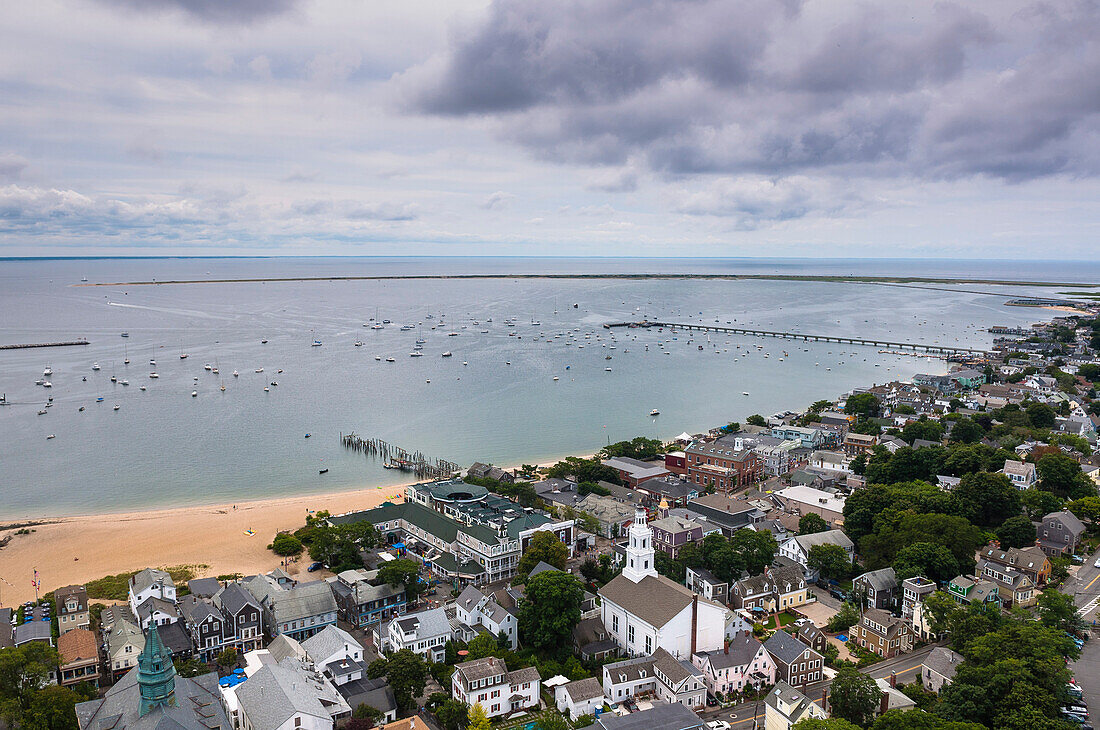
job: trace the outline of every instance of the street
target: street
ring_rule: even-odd
[[[907,684],[919,679],[922,663],[931,651],[942,644],[930,644],[916,651],[894,658],[881,661],[865,668],[863,672],[876,679],[887,679],[893,671],[897,673],[897,684]],[[751,723],[756,719],[762,727],[764,714],[764,701],[753,701],[726,708],[706,710],[698,714],[706,720],[722,719],[730,723],[731,727],[752,728]],[[822,691],[828,689],[830,682],[826,681],[808,685],[800,691],[812,700],[820,700]],[[1095,680],[1100,690],[1100,674],[1094,666],[1091,671],[1097,676]],[[1100,665],[1100,644],[1097,644],[1097,661]]]

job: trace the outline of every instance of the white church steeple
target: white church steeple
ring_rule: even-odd
[[[625,561],[622,576],[635,583],[639,582],[647,576],[657,576],[654,558],[654,550],[652,544],[652,528],[648,527],[646,510],[638,505],[634,521],[628,532],[628,543],[626,548]]]

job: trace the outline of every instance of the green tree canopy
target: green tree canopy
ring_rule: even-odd
[[[1030,488],[1021,492],[1020,496],[1029,518],[1038,521],[1045,515],[1058,510],[1062,508],[1064,500],[1051,492],[1036,488]]]
[[[661,441],[640,436],[628,441],[622,441],[608,445],[602,451],[609,457],[628,457],[643,460],[652,459],[663,452],[663,445]]]
[[[925,542],[917,542],[902,547],[897,553],[893,563],[894,570],[899,580],[917,576],[924,576],[940,583],[950,580],[959,574],[959,565],[954,555],[946,546]]]
[[[1042,490],[1050,492],[1064,499],[1078,499],[1096,495],[1096,485],[1091,482],[1081,469],[1077,461],[1065,454],[1046,454],[1038,462],[1036,466],[1039,477],[1039,486]]]
[[[422,658],[408,649],[402,649],[386,659],[375,660],[368,668],[368,674],[372,678],[385,675],[399,707],[404,711],[408,711],[416,707],[415,699],[423,693],[428,673],[427,665]]]
[[[296,555],[302,552],[303,546],[302,542],[296,537],[291,534],[285,533],[280,533],[275,536],[269,548],[278,555],[285,556]]]
[[[568,557],[568,549],[553,532],[544,530],[535,532],[521,558],[516,571],[520,577],[526,577],[539,562],[544,562],[560,570],[564,570]]]
[[[842,579],[847,577],[851,570],[851,563],[848,555],[842,546],[832,544],[812,545],[808,554],[807,563],[809,567],[818,570],[823,577],[835,579]]]
[[[1018,488],[1014,487],[1006,475],[997,473],[976,472],[963,475],[953,494],[959,502],[963,516],[979,526],[990,528],[999,525],[1007,519],[1021,514],[1023,506]]]
[[[580,607],[584,592],[582,584],[570,573],[545,571],[532,577],[527,581],[525,595],[520,605],[518,620],[520,634],[525,644],[538,651],[553,655],[565,655],[570,653],[572,630],[580,619]]]
[[[766,427],[767,423],[763,416],[759,414],[753,414],[746,418],[746,422],[750,425],[761,427]]]
[[[956,421],[949,434],[949,441],[953,443],[964,443],[969,444],[979,442],[985,435],[985,430],[976,422],[969,418],[958,418]]]
[[[407,600],[413,603],[419,594],[422,586],[419,576],[419,565],[412,559],[397,559],[385,563],[378,571],[377,580],[379,584],[386,583],[393,586],[404,586]]]
[[[870,393],[860,393],[852,396],[847,399],[844,411],[846,414],[859,416],[865,418],[871,418],[878,414],[880,407],[880,403],[877,397]]]
[[[316,525],[312,527],[309,545],[309,554],[312,559],[326,564],[334,572],[340,572],[344,570],[361,568],[363,564],[359,556],[360,550],[372,548],[379,544],[379,535],[371,523],[362,521],[334,526]]]
[[[1017,515],[1006,520],[995,530],[1002,549],[1019,548],[1026,547],[1034,544],[1036,537],[1036,529],[1033,523],[1024,515]]]
[[[832,717],[843,719],[860,726],[868,724],[879,704],[881,693],[875,681],[870,677],[861,673],[852,665],[844,665],[838,672],[832,683],[828,700]]]
[[[602,480],[614,484],[622,483],[617,471],[611,467],[603,465],[598,458],[585,459],[571,456],[564,459],[548,469],[546,473],[549,478],[564,478],[572,476],[579,482],[589,482],[596,483]]]
[[[825,521],[820,515],[811,512],[801,516],[799,520],[799,535],[806,535],[828,531],[829,527]]]
[[[735,532],[729,540],[730,547],[742,562],[751,575],[761,574],[774,560],[779,547],[774,537],[770,532],[741,529]]]

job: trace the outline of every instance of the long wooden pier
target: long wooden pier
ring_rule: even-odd
[[[22,349],[79,346],[89,345],[89,341],[85,339],[80,340],[43,343],[37,343],[15,344],[0,345],[0,350],[9,350]]]
[[[880,340],[874,338],[821,335],[784,331],[773,331],[716,325],[675,323],[643,320],[638,322],[622,322],[605,324],[604,328],[667,328],[671,331],[681,330],[692,331],[706,331],[762,337],[770,337],[806,341],[833,342],[844,344],[880,347],[884,348],[907,349],[950,356],[955,355],[964,355],[987,358],[996,354],[985,350],[954,346]]]

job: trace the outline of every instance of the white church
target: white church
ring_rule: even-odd
[[[645,508],[639,507],[629,532],[623,572],[600,589],[602,622],[609,635],[627,656],[650,656],[659,646],[677,659],[689,660],[695,652],[722,650],[725,634],[727,608],[692,593],[689,589],[658,574],[655,567],[652,529],[648,526]]]

